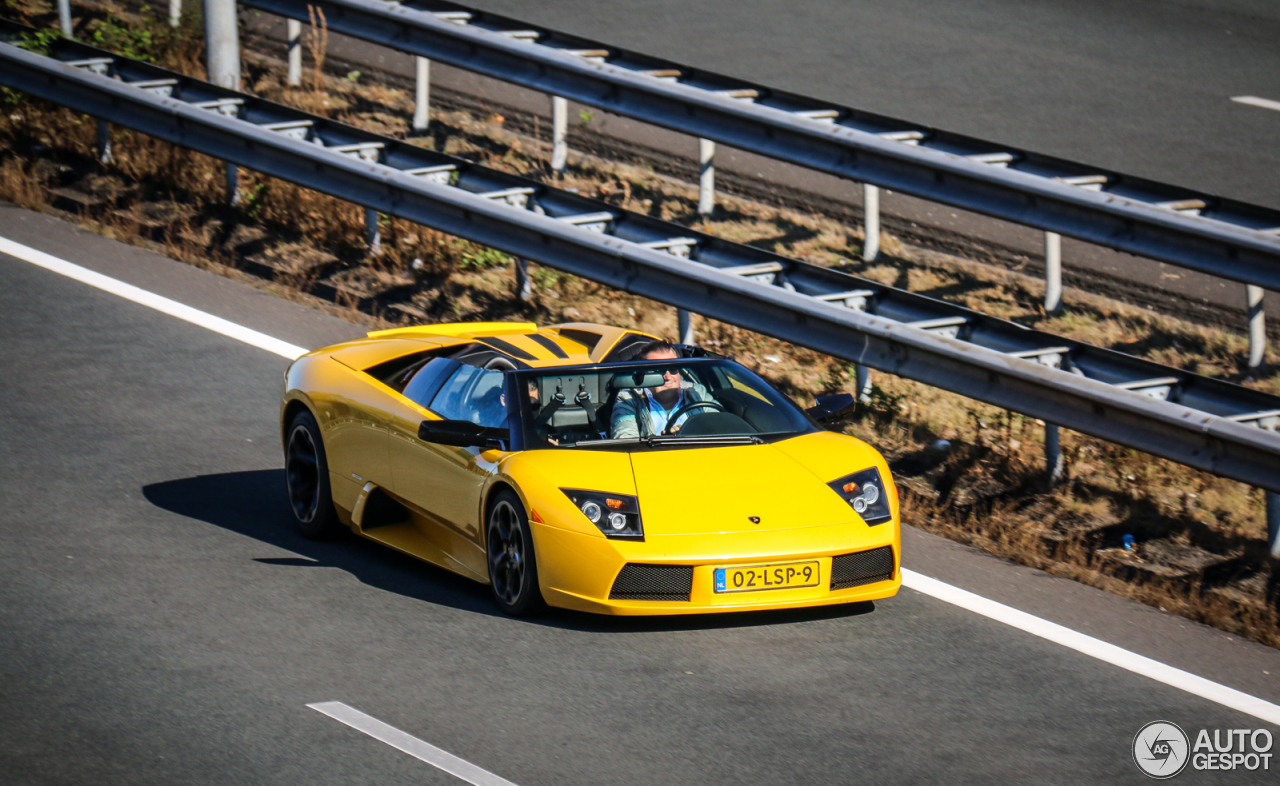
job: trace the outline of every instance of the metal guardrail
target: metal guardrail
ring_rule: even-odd
[[[307,22],[309,6],[322,10],[330,30],[703,138],[810,168],[1253,285],[1280,290],[1280,212],[854,109],[716,74],[440,0],[414,0],[405,4],[378,0],[239,0],[241,5]]]
[[[843,358],[1280,493],[1280,398],[1038,331],[940,301],[714,237],[539,183],[223,88],[64,39],[52,44],[49,58],[0,42],[0,84],[228,161],[614,287]],[[29,29],[0,21],[0,41]]]

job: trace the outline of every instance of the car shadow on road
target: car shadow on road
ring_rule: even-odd
[[[288,568],[328,567],[343,570],[370,587],[428,603],[442,605],[469,612],[508,619],[493,606],[488,587],[349,533],[324,542],[307,539],[295,530],[285,495],[283,468],[196,476],[143,486],[142,495],[155,506],[181,516],[206,522],[294,553],[299,557],[259,558],[256,562]],[[795,610],[653,617],[609,617],[555,609],[519,621],[525,623],[585,632],[624,633],[719,629],[795,623],[860,616],[874,610],[873,602]]]

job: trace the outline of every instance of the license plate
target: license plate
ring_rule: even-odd
[[[816,560],[792,563],[741,567],[716,568],[714,572],[715,593],[745,592],[815,586],[819,584],[819,564]]]

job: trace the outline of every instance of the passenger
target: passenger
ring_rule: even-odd
[[[661,435],[667,429],[671,416],[683,407],[695,402],[713,400],[703,385],[685,381],[677,367],[662,369],[663,384],[654,388],[627,389],[619,392],[612,412],[610,434],[613,439],[625,439]],[[638,355],[637,360],[676,360],[680,357],[674,346],[666,341],[654,341],[644,347]],[[681,414],[671,429],[671,433],[677,432],[690,415],[709,410],[700,408]]]

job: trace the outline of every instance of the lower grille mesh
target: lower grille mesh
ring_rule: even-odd
[[[671,601],[689,601],[693,580],[693,566],[680,566],[628,564],[621,570],[612,587],[609,599]]]
[[[832,559],[830,590],[835,590],[849,588],[891,579],[894,574],[894,556],[891,545],[874,549],[837,556]]]

